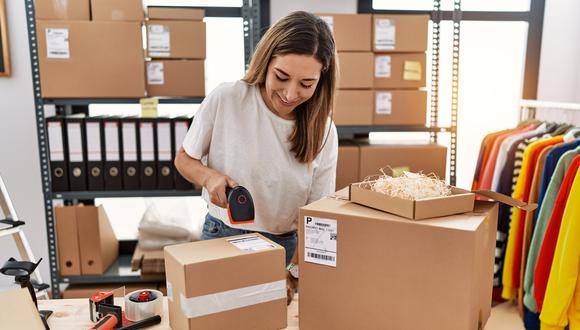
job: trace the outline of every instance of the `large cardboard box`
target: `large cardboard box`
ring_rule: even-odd
[[[154,60],[146,62],[147,84],[147,92],[148,96],[165,96],[188,97],[194,97],[205,96],[205,89],[204,60]]]
[[[150,20],[146,22],[147,28],[147,56],[153,58],[193,59],[205,59],[206,55],[206,27],[205,22],[199,21],[155,20]]]
[[[342,89],[371,89],[373,86],[373,70],[374,66],[373,59],[373,54],[369,52],[339,52],[338,55],[339,75],[339,79],[337,88]]]
[[[341,140],[339,144],[338,152],[336,176],[336,188],[341,189],[359,180],[360,147],[355,142],[348,140]]]
[[[375,54],[374,61],[374,88],[399,89],[399,88],[416,89],[426,86],[426,60],[425,53],[404,53],[402,54]]]
[[[97,21],[144,21],[144,8],[141,0],[91,0],[91,4],[92,20]]]
[[[316,14],[325,21],[326,21],[333,33],[337,51],[371,51],[371,14]]]
[[[205,10],[201,9],[191,8],[167,7],[161,7],[151,6],[147,7],[148,17],[150,19],[173,20],[203,20],[205,14]]]
[[[38,48],[40,67],[40,75],[42,90],[42,96],[46,98],[121,97],[145,97],[145,79],[141,29],[140,23],[134,22],[94,22],[72,21],[37,21]]]
[[[429,16],[425,15],[373,15],[373,20],[372,24],[373,30],[373,52],[424,52],[427,50],[428,36],[428,30]]]
[[[57,248],[60,276],[70,276],[81,275],[80,251],[77,231],[76,208],[73,206],[58,206],[54,208],[57,239]]]
[[[331,198],[324,198],[300,209],[299,218],[299,235],[304,238],[299,241],[300,269],[300,299],[299,310],[301,330],[318,329],[388,329],[473,330],[482,329],[490,315],[498,205],[488,202],[477,202],[473,212],[417,222],[342,200]]]
[[[447,147],[435,144],[398,144],[370,143],[366,143],[361,143],[360,169],[359,180],[363,181],[366,177],[380,174],[379,170],[388,166],[392,168],[396,173],[404,170],[414,172],[421,172],[426,175],[433,173],[443,180],[446,174]],[[388,175],[388,169],[385,169]]]
[[[34,2],[36,19],[41,20],[81,20],[90,21],[90,7],[89,0],[35,0]]]
[[[373,125],[398,125],[421,126],[425,126],[427,111],[427,95],[426,91],[418,90],[375,90],[374,97]]]
[[[257,233],[226,238],[194,242],[165,247],[165,262],[170,322],[172,329],[280,329],[287,326],[285,256],[284,248],[266,239]]]
[[[372,125],[373,120],[374,100],[374,94],[372,90],[336,90],[335,93],[336,94],[333,113],[333,120],[336,126],[347,125]]]
[[[112,263],[117,259],[119,250],[119,243],[115,235],[103,206],[77,206],[76,210],[77,224],[80,250],[81,272],[84,275],[102,275]]]

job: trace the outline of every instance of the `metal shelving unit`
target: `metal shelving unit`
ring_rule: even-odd
[[[91,104],[139,104],[139,99],[130,98],[126,99],[43,99],[41,94],[39,60],[38,55],[34,0],[25,0],[27,22],[35,106],[36,122],[40,161],[49,254],[49,263],[51,278],[51,291],[54,298],[61,297],[60,284],[81,283],[99,283],[159,281],[164,279],[162,275],[158,278],[147,277],[143,278],[139,272],[132,272],[130,264],[131,255],[121,253],[118,259],[107,271],[104,275],[94,276],[78,276],[60,277],[57,259],[53,204],[55,199],[72,201],[111,197],[159,197],[196,196],[200,195],[201,190],[185,190],[109,191],[51,192],[48,142],[45,119],[45,105],[56,106],[57,112],[62,112],[68,108],[79,106],[86,107]],[[261,16],[260,1],[244,0],[242,7],[192,7],[204,9],[207,17],[239,17],[243,18],[244,36],[245,62],[247,67],[253,50],[260,37]],[[167,104],[197,104],[203,102],[202,97],[194,98],[160,98],[158,103]]]

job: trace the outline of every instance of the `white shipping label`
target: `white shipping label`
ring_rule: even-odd
[[[390,115],[392,112],[392,93],[388,92],[377,92],[376,95],[376,114],[383,115]]]
[[[101,145],[100,123],[90,122],[86,124],[87,146],[87,157],[88,161],[102,161]]]
[[[119,130],[118,123],[114,122],[104,122],[105,130],[105,149],[106,147],[105,156],[106,161],[120,161],[119,134]]]
[[[391,56],[376,56],[375,59],[375,77],[378,78],[390,78],[391,76]]]
[[[59,122],[47,122],[49,139],[50,159],[52,161],[65,161],[64,154],[64,147],[62,135],[62,124]]]
[[[380,50],[395,50],[396,40],[395,41],[396,30],[395,21],[390,19],[375,19],[375,26],[374,41],[375,49]]]
[[[305,261],[307,262],[336,267],[337,257],[337,222],[336,220],[305,216],[304,223],[304,248],[305,246],[304,255]]]
[[[245,237],[237,239],[232,239],[228,241],[239,249],[246,251],[259,251],[263,250],[272,249],[276,247],[269,242],[257,236],[251,237]]]
[[[68,28],[45,28],[46,36],[47,58],[64,59],[70,59],[69,36],[69,32]]]
[[[166,281],[166,285],[167,295],[168,300],[173,301],[173,289],[172,285],[170,281]]]
[[[141,161],[154,161],[155,157],[153,127],[153,123],[140,123],[140,149]]]
[[[188,130],[188,126],[187,123],[183,122],[177,122],[175,125],[175,144],[176,151],[180,148],[183,143],[184,140]]]
[[[123,145],[123,149],[124,161],[137,161],[137,155],[136,132],[136,128],[135,123],[123,123],[122,128]]]
[[[158,151],[158,161],[171,161],[172,159],[171,136],[170,123],[158,123],[157,126]]]
[[[83,151],[81,131],[81,123],[68,123],[67,126],[68,141],[69,155],[69,162],[82,162],[84,159],[83,155]]]
[[[170,46],[170,31],[169,26],[163,25],[148,25],[147,30],[148,44],[147,42],[148,52],[151,57],[169,57],[171,49]]]
[[[326,22],[330,29],[332,33],[334,33],[333,28],[333,16],[319,16],[319,18]]]
[[[164,66],[163,62],[148,62],[147,65],[147,83],[150,85],[163,85],[164,83]]]

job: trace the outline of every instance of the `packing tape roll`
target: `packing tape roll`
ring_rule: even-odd
[[[163,294],[156,290],[138,290],[128,294],[124,297],[126,318],[131,321],[138,321],[157,315],[162,316],[163,310]],[[149,300],[141,301],[134,299],[144,292],[149,292]]]

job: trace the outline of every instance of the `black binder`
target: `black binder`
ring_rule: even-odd
[[[123,172],[122,176],[123,186],[125,190],[138,190],[140,185],[139,180],[138,146],[139,142],[138,137],[138,119],[135,117],[125,117],[121,119],[122,142],[122,156]]]
[[[66,131],[64,121],[64,117],[60,116],[54,116],[46,119],[48,137],[51,179],[52,191],[55,192],[60,192],[69,191],[68,169],[66,156],[68,155],[67,146]]]
[[[172,153],[172,147],[171,130],[172,122],[170,118],[157,118],[156,123],[157,158],[157,187],[160,189],[174,189],[174,169]]]
[[[122,175],[123,171],[121,167],[122,163],[121,150],[122,152],[121,125],[119,117],[109,117],[103,119],[104,133],[104,149],[105,153],[104,162],[104,184],[106,190],[121,190],[123,187]]]
[[[69,177],[70,191],[82,191],[87,190],[86,149],[86,135],[84,121],[85,114],[76,114],[66,117],[66,134],[68,143]]]
[[[189,116],[173,117],[172,120],[172,158],[175,159],[177,153],[181,146],[189,128],[191,124],[192,119],[193,118]],[[175,189],[182,190],[189,190],[193,189],[193,184],[188,181],[176,170],[174,170]]]
[[[138,156],[140,168],[139,174],[140,184],[140,188],[143,190],[151,190],[157,188],[157,164],[156,140],[155,142],[156,135],[155,118],[140,118],[138,131],[139,133]]]
[[[103,117],[88,117],[85,121],[86,140],[87,162],[88,190],[105,190],[104,177],[104,140]]]

